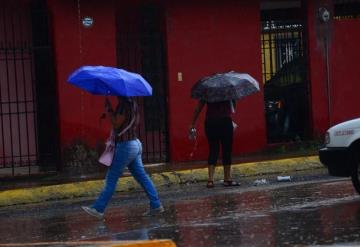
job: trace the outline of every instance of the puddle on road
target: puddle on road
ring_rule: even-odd
[[[146,210],[145,206],[113,207],[108,210],[105,222],[100,222],[82,213],[76,212],[64,212],[61,216],[43,218],[30,217],[15,221],[10,218],[1,219],[0,232],[1,242],[71,241],[76,240],[124,240],[171,239],[179,246],[279,246],[306,245],[328,245],[340,243],[360,242],[360,200],[349,185],[339,187],[339,183],[334,183],[327,186],[312,184],[301,186],[284,187],[273,190],[245,191],[238,193],[217,194],[212,196],[189,200],[178,200],[171,203],[165,204],[166,212],[163,216],[146,218],[139,216]]]

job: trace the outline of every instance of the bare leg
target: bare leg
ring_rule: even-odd
[[[231,172],[231,165],[224,165],[224,181],[223,185],[227,187],[230,186],[238,186],[241,184],[235,181],[232,181]]]
[[[208,181],[214,181],[214,175],[215,169],[215,165],[208,165]]]
[[[224,181],[230,181],[232,180],[231,175],[231,165],[225,165],[223,166],[224,170]]]

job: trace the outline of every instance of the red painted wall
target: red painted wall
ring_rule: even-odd
[[[334,124],[357,117],[360,117],[359,96],[360,88],[360,73],[359,64],[360,52],[359,48],[360,40],[360,19],[353,19],[351,20],[340,20],[334,21],[334,28],[330,56],[331,60],[330,60],[332,88],[332,96],[333,122]]]
[[[360,108],[356,106],[360,84],[358,83],[360,74],[357,61],[360,56],[360,52],[357,46],[360,41],[360,22],[358,19],[348,20],[332,20],[326,25],[320,22],[317,18],[317,11],[320,6],[326,6],[331,12],[333,7],[330,1],[324,0],[319,0],[315,1],[307,1],[308,39],[309,50],[308,51],[309,74],[311,97],[311,106],[313,133],[315,137],[323,135],[328,128],[340,122],[360,116]],[[330,99],[327,92],[327,72],[326,53],[324,37],[327,37],[329,41],[328,45],[329,49],[328,58],[329,63]]]
[[[67,83],[67,79],[70,73],[82,65],[101,65],[116,66],[115,14],[112,1],[98,1],[94,0],[80,1],[80,17],[91,16],[94,20],[94,25],[90,28],[83,27],[79,22],[79,14],[78,1],[68,0],[48,0],[48,4],[50,9],[51,14],[56,68],[56,76],[58,87],[60,134],[62,146],[67,145],[75,139],[81,139],[93,146],[100,138],[105,138],[108,134],[109,129],[105,122],[103,126],[99,126],[99,116],[103,109],[103,97],[90,95]]]
[[[194,146],[187,138],[187,132],[191,117],[196,101],[190,98],[190,87],[200,78],[215,72],[233,70],[247,72],[260,81],[261,73],[259,3],[239,3],[239,1],[227,1],[223,4],[216,1],[197,2],[189,1],[174,1],[166,4],[167,11],[166,26],[169,86],[169,129],[171,162],[190,160],[189,154]],[[102,110],[102,98],[90,95],[68,84],[66,80],[70,73],[81,65],[91,65],[102,64],[112,66],[116,65],[115,12],[111,0],[100,4],[98,1],[80,1],[81,16],[92,16],[95,22],[93,27],[87,29],[79,25],[77,1],[48,0],[51,11],[54,35],[58,88],[61,141],[63,147],[75,139],[79,138],[93,145],[99,138],[107,135],[107,127],[99,127],[98,115]],[[265,128],[262,92],[241,101],[237,107],[237,112],[234,117],[239,126],[235,133],[234,155],[257,150],[265,146]],[[199,128],[200,139],[198,148],[193,159],[206,159],[207,153],[207,146],[203,128]],[[177,72],[183,72],[184,82],[177,82]],[[203,126],[204,113],[198,121],[198,127]]]
[[[246,72],[261,82],[260,13],[258,1],[208,1],[172,1],[166,3],[166,29],[167,43],[169,112],[170,151],[172,161],[206,160],[208,149],[203,127],[205,111],[203,111],[197,123],[197,127],[199,135],[199,143],[194,157],[189,156],[194,147],[194,143],[188,140],[187,135],[194,108],[198,101],[190,98],[190,90],[193,84],[202,77],[218,72],[223,72],[231,70]],[[237,109],[234,118],[239,127],[235,132],[233,152],[235,156],[242,153],[255,151],[261,149],[266,144],[263,94],[262,92],[238,102]],[[177,75],[179,71],[183,74],[183,81],[177,81]]]
[[[165,24],[168,84],[168,118],[171,161],[175,162],[206,159],[208,150],[203,128],[204,111],[198,120],[199,142],[194,157],[189,156],[195,144],[187,139],[187,133],[196,101],[190,98],[190,89],[195,82],[204,76],[219,72],[234,70],[249,73],[261,82],[260,17],[259,1],[224,1],[196,1],[184,0],[182,1],[163,1],[166,13]],[[103,103],[103,97],[90,95],[67,83],[68,75],[81,65],[103,65],[116,66],[116,31],[115,10],[120,3],[110,0],[101,2],[94,0],[80,1],[80,10],[77,1],[69,0],[48,0],[51,15],[58,89],[60,132],[62,147],[79,138],[92,145],[107,136],[109,126],[105,123],[100,127],[98,119]],[[316,19],[316,10],[322,4],[329,4],[327,0],[307,1],[308,58],[311,102],[311,116],[314,135],[322,135],[329,126],[328,101],[326,90],[326,69],[323,36],[327,31],[330,36],[330,75],[332,86],[331,120],[333,123],[360,116],[360,107],[355,107],[360,85],[357,81],[360,75],[356,64],[360,54],[357,48],[360,40],[359,20],[333,21],[328,28],[323,28]],[[240,127],[235,131],[234,146],[234,156],[249,152],[258,151],[266,145],[263,93],[262,91],[239,102],[234,118]],[[94,18],[94,25],[90,29],[79,25],[79,17],[90,16]],[[176,80],[178,72],[182,73],[183,81]]]

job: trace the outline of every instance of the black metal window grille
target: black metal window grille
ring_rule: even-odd
[[[118,66],[139,73],[150,83],[153,89],[153,95],[150,97],[143,97],[138,99],[141,112],[141,122],[138,129],[138,134],[143,144],[143,159],[145,163],[160,163],[169,161],[168,152],[167,106],[166,97],[167,97],[164,55],[164,48],[162,28],[162,10],[160,6],[149,5],[141,6],[136,5],[128,7],[123,14],[123,12],[118,13],[118,50],[117,54],[118,58]]]
[[[273,77],[276,73],[280,73],[287,79],[281,82],[287,84],[296,82],[293,77],[292,73],[287,73],[290,71],[281,71],[282,68],[298,58],[303,57],[304,53],[303,42],[303,35],[302,31],[303,27],[302,23],[298,23],[282,21],[263,21],[262,26],[261,45],[263,80],[264,84]]]
[[[7,176],[24,175],[39,172],[39,162],[42,156],[42,151],[41,142],[39,139],[39,122],[44,122],[39,116],[39,104],[38,100],[39,94],[42,95],[37,86],[37,82],[39,71],[41,69],[43,74],[48,74],[44,71],[51,69],[44,67],[39,68],[39,57],[39,49],[40,45],[44,45],[44,40],[39,38],[37,27],[34,27],[37,17],[43,23],[44,11],[39,12],[39,4],[45,1],[15,0],[17,1],[2,1],[0,4],[0,136],[0,176]],[[51,67],[51,63],[46,65]],[[53,105],[49,101],[47,104]],[[46,145],[52,146],[52,143]]]
[[[335,0],[334,3],[334,19],[340,20],[347,19],[356,19],[360,18],[360,0]]]
[[[30,12],[28,4],[22,4],[20,8],[14,8],[17,6],[6,5],[1,8],[0,17],[0,102],[1,105],[0,112],[1,137],[0,142],[0,168],[11,168],[11,175],[15,175],[15,167],[28,167],[29,171],[32,165],[36,164],[37,159],[36,124],[36,110],[35,91],[33,85],[33,66],[31,40],[32,40],[31,29],[28,25]]]
[[[264,86],[264,95],[266,115],[268,142],[272,143],[277,142],[284,142],[297,140],[305,138],[305,132],[308,126],[308,88],[304,41],[303,26],[302,21],[294,20],[287,20],[262,20],[261,47],[263,80]]]

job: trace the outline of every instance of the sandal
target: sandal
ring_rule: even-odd
[[[223,184],[223,186],[227,187],[234,186],[240,186],[240,183],[235,181],[229,180],[228,181],[224,181]]]
[[[214,182],[209,180],[207,183],[206,187],[209,188],[214,188]]]

